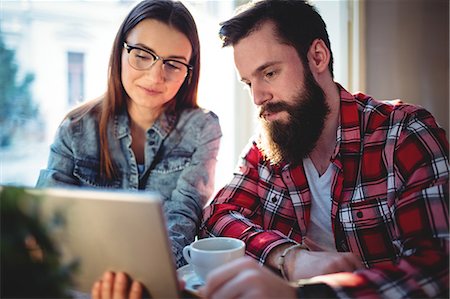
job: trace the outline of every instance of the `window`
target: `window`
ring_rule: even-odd
[[[29,73],[34,74],[34,80],[30,84],[31,97],[38,107],[40,121],[35,121],[32,132],[26,126],[14,144],[7,148],[0,147],[0,184],[15,184],[34,186],[38,177],[40,169],[45,168],[51,144],[58,126],[63,118],[73,107],[81,102],[96,98],[105,92],[109,56],[114,37],[124,17],[137,2],[121,0],[113,1],[40,1],[19,0],[2,2],[2,16],[0,20],[1,35],[8,49],[14,49],[20,76]],[[215,1],[182,0],[194,15],[198,27],[202,51],[201,74],[199,90],[199,103],[202,107],[214,111],[219,117],[223,133],[216,171],[216,189],[227,183],[234,169],[241,150],[255,130],[256,125],[254,106],[250,98],[237,79],[231,48],[223,49],[218,37],[219,23],[233,15],[236,6],[247,2],[247,0]],[[316,1],[329,29],[335,56],[336,80],[346,85],[346,51],[338,51],[346,41],[347,21],[345,14],[346,1]],[[340,14],[335,13],[335,7],[339,8]],[[97,11],[104,11],[100,16]]]
[[[84,100],[84,54],[75,52],[68,52],[68,102],[70,106],[78,104]]]

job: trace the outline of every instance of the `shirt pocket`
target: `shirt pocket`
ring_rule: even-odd
[[[339,212],[340,222],[344,234],[350,251],[362,257],[363,262],[368,266],[389,261],[394,261],[397,255],[397,251],[394,245],[394,240],[393,221],[389,206],[386,198],[378,197],[357,202],[352,202],[342,205]]]
[[[75,162],[74,172],[74,176],[78,178],[82,186],[100,187],[113,188],[120,188],[121,184],[119,179],[115,179],[109,180],[104,176],[100,174],[100,165],[97,160],[83,159],[76,159]]]
[[[163,159],[155,165],[151,171],[148,179],[146,183],[146,190],[156,190],[167,200],[171,200],[173,191],[179,188],[186,188],[186,181],[180,181],[180,177],[182,173],[191,163],[191,158],[192,154],[186,151],[173,151],[168,155],[163,157]],[[192,176],[192,173],[187,173],[186,176]]]
[[[273,184],[267,183],[260,181],[258,184],[258,195],[261,201],[263,214],[262,221],[263,221],[262,225],[264,229],[269,230],[276,229],[287,236],[291,236],[298,233],[298,227],[296,224],[296,215],[291,201],[288,195],[288,191]]]
[[[160,162],[156,164],[154,169],[150,172],[160,174],[168,174],[181,171],[190,165],[191,161],[192,153],[184,151],[177,151],[172,153],[168,156],[164,157]]]

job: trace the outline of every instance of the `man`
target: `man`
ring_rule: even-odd
[[[241,81],[247,85],[259,113],[261,132],[245,151],[232,181],[220,191],[210,205],[205,208],[201,233],[203,237],[216,236],[235,237],[246,241],[246,254],[279,274],[282,278],[259,266],[253,259],[245,258],[217,270],[210,275],[200,294],[208,298],[269,297],[340,297],[344,298],[369,297],[401,298],[408,297],[448,297],[448,251],[449,245],[448,198],[448,144],[444,130],[439,127],[430,113],[421,108],[396,102],[384,103],[362,94],[352,95],[333,80],[332,53],[325,24],[314,8],[303,1],[287,0],[266,0],[249,5],[221,26],[220,34],[224,45],[233,47],[235,64]],[[299,283],[300,287],[294,287],[288,281]]]

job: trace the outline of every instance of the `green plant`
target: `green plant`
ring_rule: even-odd
[[[37,106],[33,103],[30,89],[31,85],[34,80],[34,75],[27,72],[21,80],[18,79],[18,67],[15,61],[15,50],[7,49],[4,43],[2,35],[0,31],[0,117],[0,148],[9,145],[18,127],[37,116],[38,112]]]
[[[69,297],[68,290],[71,284],[71,273],[76,269],[74,264],[64,266],[60,264],[60,255],[48,235],[45,227],[37,218],[36,210],[31,207],[29,195],[23,189],[11,187],[5,188],[0,187],[0,198],[1,240],[0,244],[1,254],[1,270],[0,274],[1,278],[0,293],[0,298],[58,298]]]

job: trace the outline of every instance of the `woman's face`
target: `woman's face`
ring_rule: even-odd
[[[149,64],[145,61],[152,57],[148,52],[139,50],[132,50],[129,54],[125,47],[122,52],[122,69],[121,78],[123,86],[128,96],[128,110],[149,113],[156,117],[162,112],[165,104],[175,97],[185,78],[184,76],[174,76],[168,73],[173,71],[172,66],[166,65],[163,69],[163,60],[158,60],[151,66],[144,70],[140,70],[136,69],[136,63],[145,64]],[[131,30],[125,40],[128,45],[149,51],[166,60],[173,60],[188,64],[191,58],[192,48],[189,40],[183,33],[159,21],[151,19],[147,19],[142,21]],[[129,59],[134,54],[134,67],[129,63]]]

